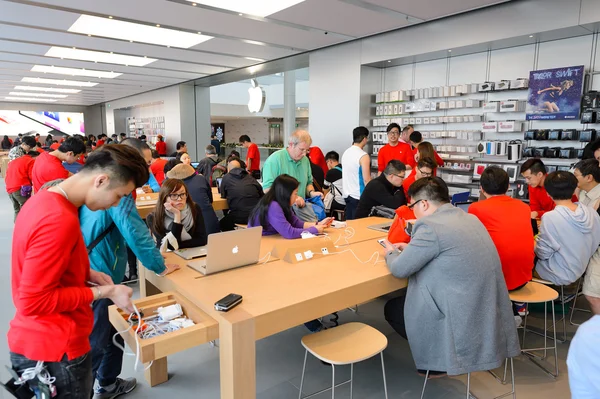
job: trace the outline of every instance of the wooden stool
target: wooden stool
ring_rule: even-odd
[[[529,282],[522,288],[515,291],[509,292],[509,297],[511,301],[525,303],[527,308],[523,327],[523,338],[522,347],[525,347],[525,340],[527,329],[527,323],[528,305],[531,303],[544,303],[544,331],[546,332],[548,328],[547,323],[547,306],[550,301],[552,312],[552,325],[556,326],[555,312],[554,307],[554,302],[559,296],[557,291],[543,284],[535,282]],[[528,357],[532,362],[553,378],[558,377],[558,363],[557,348],[556,329],[554,326],[552,338],[555,344],[551,347],[546,346],[548,337],[546,333],[543,334],[544,338],[544,348],[538,348],[522,349],[522,353]],[[535,359],[545,360],[549,349],[554,349],[554,373],[542,365]],[[537,355],[533,352],[543,350],[544,356]]]
[[[303,399],[302,392],[308,351],[321,361],[331,364],[332,370],[332,386],[303,398],[305,399],[314,396],[331,389],[333,399],[335,398],[335,388],[350,382],[350,398],[353,394],[353,364],[366,360],[380,353],[381,358],[385,398],[388,398],[387,391],[383,351],[387,346],[387,338],[379,331],[362,323],[352,322],[335,328],[304,336],[301,341],[306,350],[299,392],[299,399]],[[351,365],[351,372],[350,379],[339,384],[335,385],[335,366]]]

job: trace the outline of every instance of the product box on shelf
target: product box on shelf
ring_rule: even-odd
[[[450,86],[450,96],[457,96],[457,93],[456,86]]]
[[[413,125],[416,124],[416,118],[412,117],[410,118],[409,119],[409,124]]]
[[[378,93],[375,94],[375,101],[376,103],[380,103],[383,102],[383,93],[378,92]]]
[[[523,150],[522,156],[526,158],[529,158],[534,156],[534,147],[525,147]]]
[[[479,108],[481,105],[479,100],[467,99],[469,100],[465,100],[464,103],[466,108]]]
[[[516,121],[501,121],[499,122],[498,123],[498,132],[518,132],[522,130],[522,122]]]
[[[585,111],[586,110],[596,108],[600,108],[600,93],[596,91],[589,91],[582,96],[581,105],[581,109]]]
[[[439,123],[438,117],[430,117],[429,120],[430,120],[430,124],[435,124]]]
[[[415,119],[415,124],[417,124],[418,125],[423,123],[423,118],[418,117],[416,118]]]
[[[486,113],[495,112],[499,112],[500,110],[500,102],[496,101],[493,101],[489,102],[485,102],[483,105],[483,112]]]
[[[498,122],[483,122],[482,125],[482,131],[485,133],[494,133],[498,131]]]
[[[486,82],[481,84],[480,83],[478,90],[480,92],[486,92],[494,90],[494,82]]]
[[[518,78],[518,79],[510,81],[510,88],[513,89],[524,89],[528,88],[529,80],[526,78]]]
[[[456,101],[455,100],[452,100],[448,101],[448,109],[452,109],[457,108],[456,103]]]
[[[402,126],[410,124],[410,118],[402,118],[402,124],[400,125],[404,125]]]
[[[470,141],[478,141],[482,139],[482,133],[480,132],[468,132],[468,134],[467,139]]]
[[[546,150],[548,150],[548,147],[536,147],[534,148],[533,149],[533,156],[536,157],[542,158],[545,157]]]
[[[549,131],[547,130],[535,130],[534,133],[534,140],[548,140],[549,135]]]
[[[509,177],[509,182],[511,183],[515,182],[518,174],[518,167],[515,165],[503,165],[503,168],[507,173]]]
[[[466,175],[460,175],[456,174],[454,175],[453,176],[453,182],[456,183],[468,184],[472,183],[472,176]]]
[[[450,86],[443,86],[443,96],[445,97],[449,97],[450,95]]]
[[[581,117],[580,120],[582,124],[597,123],[597,112],[593,110],[586,110],[581,113]]]
[[[404,111],[408,113],[409,112],[416,112],[417,110],[417,104],[413,102],[409,102],[404,105]]]
[[[384,92],[383,95],[383,101],[385,102],[389,102],[390,97],[390,93],[388,92]]]
[[[506,101],[502,101],[500,104],[500,112],[521,112],[525,111],[526,102],[525,101],[513,100],[508,100]]]
[[[560,136],[562,132],[561,130],[549,130],[548,135],[548,140],[559,140]]]
[[[581,131],[579,137],[579,141],[582,142],[590,142],[595,140],[596,138],[596,130],[594,129],[587,129]]]
[[[421,132],[423,140],[424,139],[428,139],[429,137],[429,132],[423,131],[424,132]]]
[[[516,141],[511,141],[509,142],[507,150],[508,160],[512,161],[516,161],[521,159],[522,157],[522,144],[520,140],[514,140]]]
[[[575,158],[576,156],[576,152],[574,148],[572,147],[568,147],[570,148],[561,148],[559,152],[559,158],[566,159]]]
[[[575,129],[566,129],[561,131],[560,140],[577,140],[578,138],[578,131]]]
[[[449,102],[447,101],[442,101],[438,103],[438,109],[443,110],[448,109],[449,107]]]
[[[535,140],[535,135],[537,131],[538,130],[529,130],[524,133],[524,140]]]
[[[424,123],[422,124],[430,124],[430,118],[428,117],[424,117],[422,122]]]
[[[510,81],[508,80],[503,80],[495,82],[494,86],[494,90],[497,91],[508,90],[510,87]]]
[[[389,101],[392,102],[399,101],[399,96],[398,91],[391,91],[389,95]]]
[[[392,112],[394,115],[398,115],[401,111],[399,113],[398,104],[393,104],[392,109],[393,107]]]

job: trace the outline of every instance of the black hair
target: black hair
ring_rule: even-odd
[[[325,156],[325,161],[332,160],[338,162],[339,162],[339,154],[335,151],[329,151]]]
[[[63,152],[61,153],[73,152],[74,155],[85,154],[86,152],[86,146],[83,141],[75,137],[69,137],[58,147],[58,151]]]
[[[140,135],[139,138],[141,140],[147,140],[147,136],[145,135]]]
[[[234,150],[231,151],[229,156],[231,157],[232,156],[240,157],[240,153],[238,151]]]
[[[504,194],[508,191],[509,185],[509,177],[507,172],[503,168],[496,166],[488,166],[482,173],[480,179],[480,184],[482,188],[487,194],[494,195],[500,195]]]
[[[406,167],[401,161],[395,160],[390,160],[386,166],[383,172],[386,175],[396,174],[403,171],[406,171]]]
[[[40,147],[41,148],[42,147],[41,143],[37,142],[36,143],[36,147]]]
[[[422,135],[419,131],[413,131],[409,136],[409,140],[416,143],[420,143],[423,140]]]
[[[126,145],[135,148],[141,154],[142,154],[144,150],[149,150],[150,148],[146,142],[144,142],[137,138],[131,138],[131,137],[123,140],[120,144]]]
[[[176,150],[179,150],[185,146],[186,146],[186,142],[184,141],[180,141],[178,142],[177,142],[176,146]]]
[[[251,140],[249,136],[247,135],[241,135],[239,138],[239,143],[250,142],[251,142]]]
[[[595,182],[600,183],[600,167],[599,162],[595,159],[587,159],[578,162],[573,168],[579,170],[582,176],[592,175]]]
[[[522,174],[528,170],[530,170],[530,173],[536,175],[541,172],[541,173],[546,174],[547,172],[546,168],[544,164],[541,160],[536,158],[531,158],[533,159],[529,159],[523,163],[521,167],[520,172]]]
[[[387,126],[386,131],[388,134],[393,128],[397,128],[400,133],[401,129],[401,128],[399,124],[396,123],[392,123]]]
[[[165,175],[172,169],[179,164],[183,163],[180,160],[176,159],[170,159],[165,165],[163,169]]]
[[[125,185],[130,182],[134,183],[135,187],[142,187],[149,179],[149,170],[145,161],[139,152],[134,148],[123,145],[111,145],[93,151],[88,157],[83,167],[79,173],[83,173],[92,172],[100,170],[108,173],[111,179],[111,183],[109,187],[114,186],[114,183]],[[68,142],[72,138],[69,138],[63,145]],[[73,151],[77,154],[74,150],[70,149],[66,151]],[[83,144],[79,139],[79,144]]]
[[[353,130],[353,143],[356,144],[360,143],[366,138],[368,138],[369,134],[368,128],[361,126],[357,127]]]
[[[554,200],[570,200],[572,197],[578,184],[576,177],[571,172],[563,171],[555,171],[557,172],[552,172],[546,176],[544,183],[544,187],[550,197]]]
[[[154,149],[152,150],[151,151],[153,160],[154,159],[159,159],[160,157],[159,153]]]
[[[119,136],[124,137],[126,137],[126,134],[124,133],[120,133]]]
[[[428,157],[425,157],[420,159],[417,163],[417,167],[420,168],[426,167],[432,170],[433,172],[437,167],[437,163],[432,159]]]
[[[442,204],[450,202],[449,190],[445,182],[440,177],[426,177],[415,181],[408,189],[408,196],[416,200],[422,199]]]
[[[40,152],[36,150],[32,150],[34,151],[30,151],[25,155],[28,155],[33,158],[34,158],[40,155]]]
[[[34,137],[32,136],[24,136],[22,139],[22,144],[24,144],[32,148],[36,146],[36,142]]]
[[[258,220],[261,225],[265,228],[268,226],[267,217],[269,208],[272,202],[277,202],[282,209],[285,216],[286,220],[291,221],[292,217],[292,209],[290,205],[290,201],[293,191],[299,187],[299,183],[298,180],[291,176],[286,174],[282,174],[275,179],[270,189],[260,200],[251,213],[249,220],[250,221]]]

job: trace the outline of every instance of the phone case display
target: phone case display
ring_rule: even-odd
[[[138,137],[142,135],[147,135],[147,141],[152,142],[151,138],[155,138],[159,134],[165,137],[165,123],[164,116],[160,116],[156,117],[145,117],[143,118],[129,117],[125,120],[128,127],[130,137]]]
[[[590,142],[596,140],[596,130],[594,129],[586,129],[588,130],[583,130],[580,132],[579,139],[580,142]]]

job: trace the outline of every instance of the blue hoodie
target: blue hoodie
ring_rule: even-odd
[[[574,282],[583,275],[591,257],[600,245],[600,215],[590,207],[579,203],[574,212],[564,206],[558,206],[552,211],[545,213],[542,217],[540,232],[536,241],[535,253],[538,258],[536,269],[540,277],[551,282],[556,285],[567,285]]]
[[[119,204],[106,210],[92,211],[84,205],[79,210],[80,224],[86,246],[88,246],[110,226],[111,222],[115,222],[115,227],[93,250],[89,255],[90,264],[92,269],[105,273],[111,276],[115,284],[121,283],[124,277],[127,261],[126,245],[132,250],[144,267],[156,273],[162,273],[165,269],[165,262],[152,237],[148,228],[137,212],[132,194],[122,198]]]

